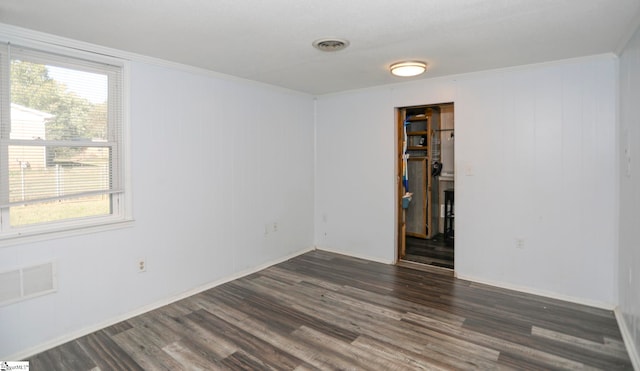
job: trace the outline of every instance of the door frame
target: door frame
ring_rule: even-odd
[[[449,105],[453,106],[453,127],[455,130],[455,102],[451,101],[438,103],[401,106],[394,107],[394,115],[396,128],[395,135],[396,178],[395,199],[396,206],[395,211],[396,216],[395,221],[396,244],[394,254],[394,264],[407,263],[414,266],[414,263],[403,260],[406,250],[406,238],[404,216],[402,205],[403,189],[402,181],[403,165],[403,146],[405,113],[407,109],[423,107],[439,107]],[[453,273],[455,268],[455,249],[454,252],[454,269],[452,270],[445,268],[423,264],[415,263],[428,269],[433,268],[439,270],[444,270]],[[438,214],[440,218],[440,202],[437,206]],[[455,168],[455,143],[454,145],[454,170]],[[454,190],[455,188],[455,180],[454,182]],[[427,166],[432,166],[428,163]]]

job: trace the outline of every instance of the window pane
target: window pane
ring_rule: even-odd
[[[115,207],[124,193],[123,185],[122,140],[122,68],[120,61],[110,58],[99,58],[83,52],[80,58],[12,45],[0,50],[0,68],[9,79],[3,82],[1,96],[7,97],[0,103],[3,114],[0,120],[0,210],[8,218],[0,218],[0,236],[37,232],[39,223],[47,223],[46,230],[58,228],[65,229],[76,225],[84,226],[88,217],[92,225],[123,216],[124,207]],[[10,227],[33,226],[17,232]]]
[[[10,207],[10,216],[11,226],[26,226],[26,225],[94,216],[102,216],[111,214],[111,195],[98,195],[94,196],[38,203],[26,205]]]
[[[108,133],[107,113],[108,79],[107,74],[100,74],[30,62],[13,58],[11,62],[11,92],[12,114],[10,139],[87,140],[95,139],[106,140]]]
[[[107,192],[110,188],[110,149],[106,147],[57,147],[35,146],[13,146],[9,145],[9,202],[13,203],[17,202],[60,197],[61,198],[83,193],[103,191]]]

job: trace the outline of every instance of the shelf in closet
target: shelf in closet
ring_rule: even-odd
[[[405,121],[409,122],[420,121],[424,121],[428,120],[428,116],[426,115],[421,115],[417,116],[411,116],[406,118]]]
[[[428,135],[428,132],[426,131],[414,131],[412,132],[406,132],[407,136],[415,136]]]

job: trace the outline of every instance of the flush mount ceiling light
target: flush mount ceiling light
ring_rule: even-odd
[[[328,52],[332,52],[337,51],[344,49],[349,45],[349,41],[342,39],[326,38],[315,40],[312,44],[314,47],[322,51]]]
[[[425,72],[427,67],[426,63],[418,61],[405,61],[401,62],[395,63],[390,66],[390,71],[393,75],[397,76],[406,77],[410,77],[419,75]]]

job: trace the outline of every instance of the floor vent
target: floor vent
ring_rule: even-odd
[[[54,261],[46,263],[17,269],[0,273],[0,306],[53,292],[57,290],[57,282]]]

